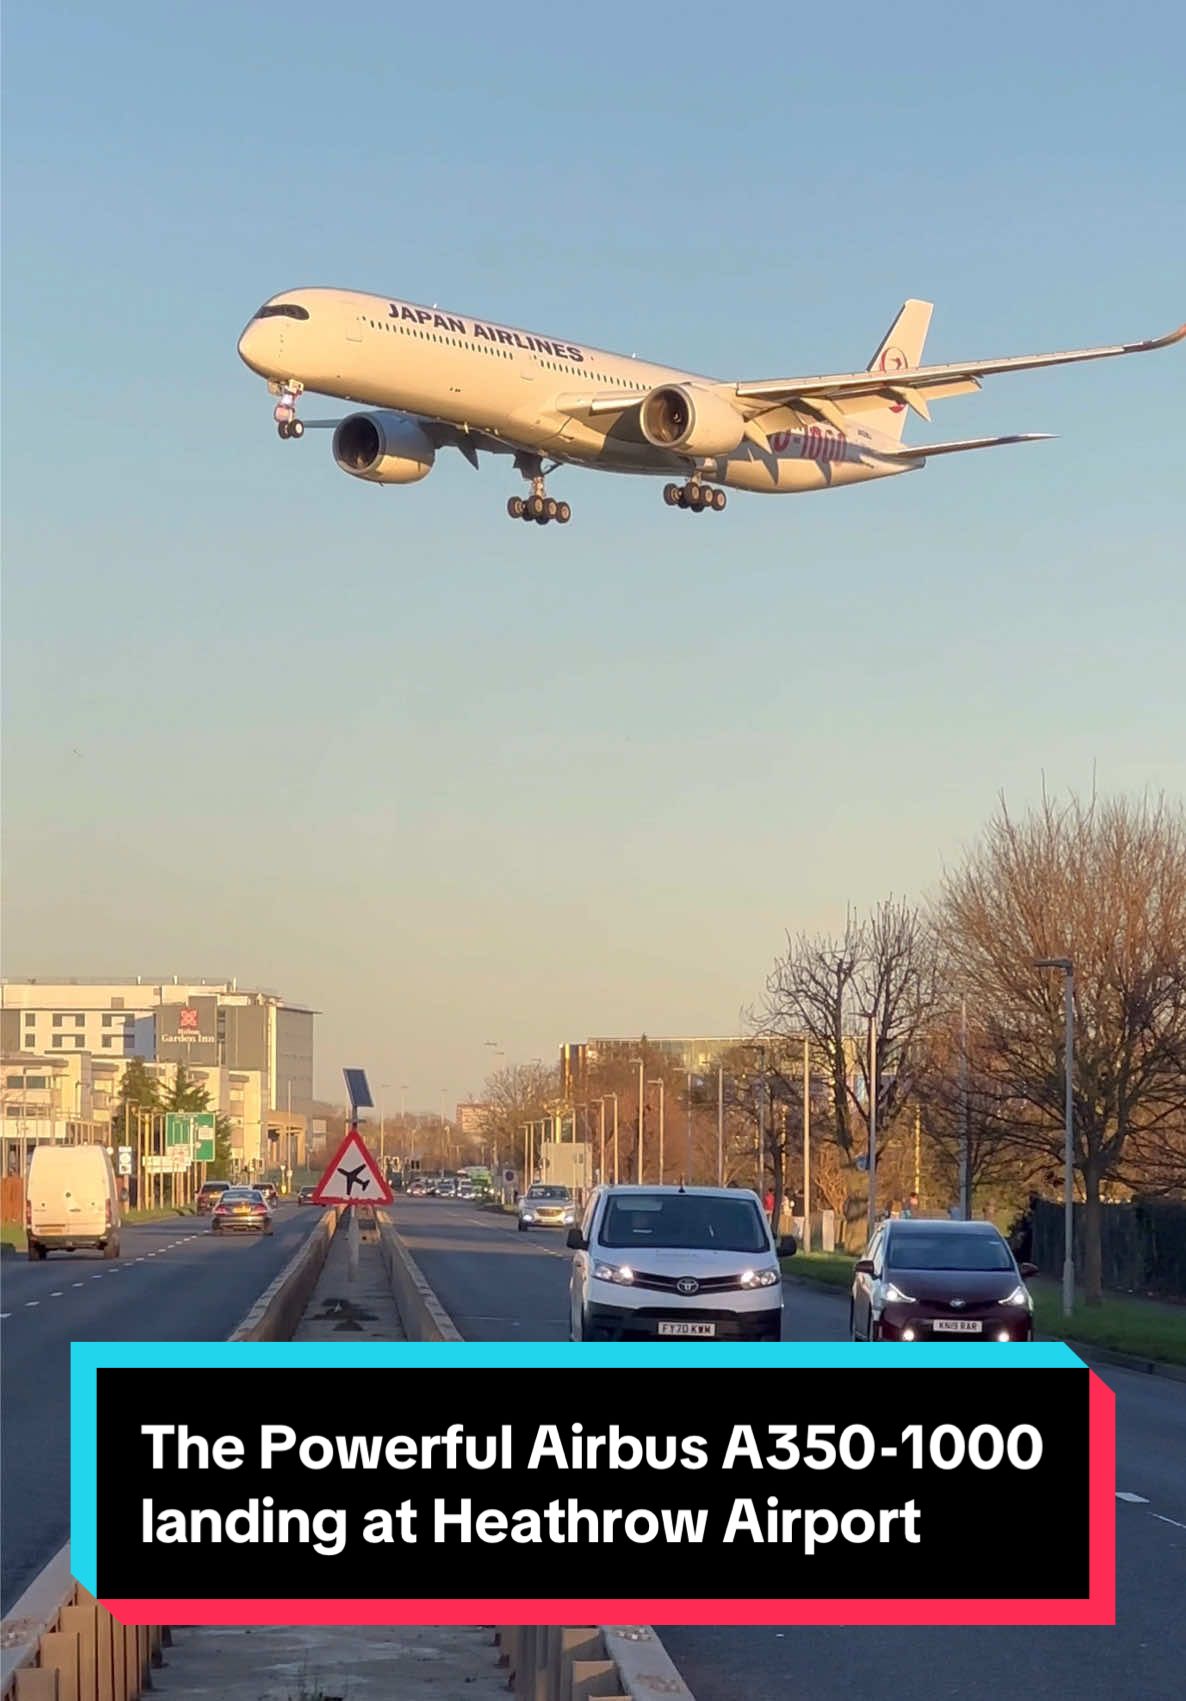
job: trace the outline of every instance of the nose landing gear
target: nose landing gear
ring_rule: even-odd
[[[664,501],[669,506],[685,508],[698,513],[709,509],[719,512],[725,510],[727,499],[726,492],[722,489],[702,485],[698,479],[693,479],[681,486],[669,483],[664,488]]]
[[[303,390],[303,384],[297,381],[289,381],[282,385],[274,383],[269,384],[269,389],[279,397],[273,415],[280,439],[299,439],[304,433],[304,424],[296,417],[296,407]]]

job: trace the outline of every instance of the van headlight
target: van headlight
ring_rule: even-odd
[[[1009,1295],[998,1302],[1003,1305],[1020,1306],[1031,1306],[1032,1302],[1028,1291],[1023,1284],[1019,1283]]]
[[[739,1279],[742,1289],[765,1288],[771,1287],[781,1282],[781,1271],[772,1269],[765,1269],[760,1271],[749,1270],[743,1271]]]
[[[623,1285],[631,1285],[634,1280],[634,1274],[630,1266],[618,1266],[604,1262],[599,1262],[594,1265],[592,1276],[596,1279]]]

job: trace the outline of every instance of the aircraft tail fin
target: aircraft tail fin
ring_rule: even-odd
[[[933,308],[933,303],[912,299],[905,302],[869,364],[868,370],[892,373],[920,366]],[[896,442],[900,442],[908,412],[908,404],[904,401],[897,401],[863,415],[864,420],[880,433]]]

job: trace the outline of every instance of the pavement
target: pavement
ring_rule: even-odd
[[[122,1229],[122,1258],[108,1263],[97,1253],[52,1254],[42,1264],[6,1257],[0,1265],[0,1339],[3,1355],[0,1426],[4,1491],[0,1519],[0,1608],[6,1614],[28,1583],[68,1539],[68,1365],[71,1340],[223,1340],[291,1257],[319,1219],[319,1211],[281,1205],[272,1237],[211,1235],[207,1218],[179,1217]]]
[[[406,1338],[381,1255],[377,1237],[360,1236],[358,1275],[350,1275],[347,1231],[343,1227],[331,1240],[326,1260],[302,1318],[292,1336],[294,1342],[341,1341],[356,1344],[372,1341],[400,1341]]]
[[[663,1641],[697,1701],[853,1701],[854,1695],[876,1695],[879,1701],[998,1701],[1009,1693],[1031,1701],[1099,1701],[1124,1696],[1149,1701],[1180,1701],[1186,1684],[1186,1384],[1101,1365],[1096,1370],[1115,1392],[1117,1409],[1118,1618],[1116,1627],[963,1629],[662,1627]],[[394,1221],[416,1261],[464,1336],[481,1340],[559,1340],[568,1336],[567,1284],[570,1259],[561,1231],[518,1233],[515,1219],[450,1201],[396,1199]],[[847,1331],[847,1295],[790,1282],[786,1284],[785,1340],[845,1339]],[[991,1533],[1007,1560],[1009,1541],[1057,1543],[1057,1532],[1036,1528]]]

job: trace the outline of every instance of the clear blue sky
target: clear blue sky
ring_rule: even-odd
[[[723,517],[668,512],[657,484],[570,471],[553,484],[575,507],[567,529],[512,526],[506,466],[446,458],[419,488],[372,490],[337,472],[322,434],[280,444],[264,388],[236,359],[236,337],[259,302],[286,287],[318,283],[373,289],[740,378],[861,367],[907,295],[936,301],[928,354],[939,360],[1064,348],[1162,333],[1186,316],[1183,12],[1176,4],[925,5],[831,9],[606,4],[541,12],[474,7],[8,2],[5,22],[6,968],[10,974],[234,973],[317,1005],[322,1086],[350,1062],[424,1107],[478,1088],[495,1040],[511,1058],[544,1057],[591,1032],[730,1032],[789,928],[825,928],[890,891],[923,894],[976,833],[1002,788],[1018,807],[1050,786],[1186,790],[1183,351],[996,381],[907,428],[911,439],[1045,429],[1058,442],[944,460],[899,481],[799,499],[734,496]]]

